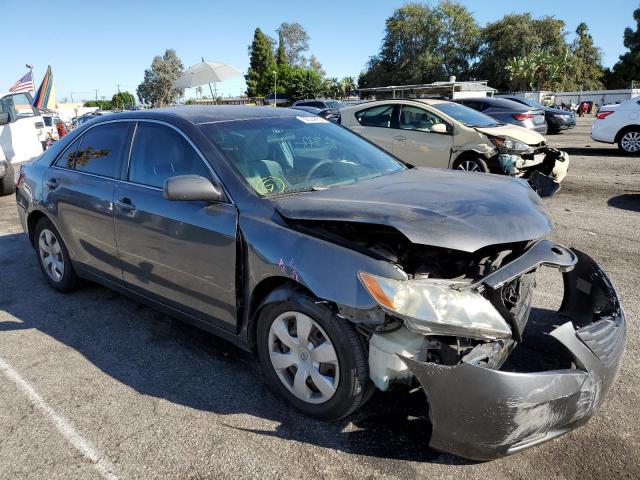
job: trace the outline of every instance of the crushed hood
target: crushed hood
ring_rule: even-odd
[[[476,127],[475,129],[480,132],[488,135],[497,136],[507,136],[520,141],[528,145],[535,146],[542,144],[546,144],[545,138],[540,134],[532,130],[512,124],[505,124],[505,125],[494,127],[485,127],[487,128]]]
[[[294,220],[359,222],[394,227],[414,243],[471,252],[489,245],[531,240],[541,238],[550,231],[550,222],[545,213],[542,201],[525,181],[494,175],[435,169],[414,168],[397,173],[330,189],[273,198],[277,209],[283,217]]]

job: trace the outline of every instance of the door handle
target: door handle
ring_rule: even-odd
[[[52,178],[49,180],[45,181],[45,185],[51,190],[56,190],[60,186],[56,178]]]
[[[394,136],[394,139],[398,141],[405,141],[406,139],[406,137],[401,135],[396,135],[398,136]]]
[[[135,206],[134,206],[129,198],[125,197],[120,200],[115,202],[116,207],[120,209],[121,211],[126,212],[131,212],[135,210]]]

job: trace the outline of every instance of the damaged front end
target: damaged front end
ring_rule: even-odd
[[[410,384],[416,378],[427,395],[432,429],[430,447],[471,459],[488,460],[507,455],[546,441],[584,424],[601,405],[616,377],[625,343],[626,327],[623,310],[609,279],[592,259],[578,250],[571,250],[550,241],[542,240],[505,259],[500,266],[475,279],[453,280],[426,280],[412,277],[403,282],[392,283],[361,274],[361,280],[385,313],[388,322],[377,328],[370,337],[370,375],[377,387],[385,391],[394,383]],[[546,324],[548,329],[541,334],[558,348],[548,363],[553,367],[537,370],[518,364],[517,357],[518,348],[540,348],[527,335],[527,328],[533,287],[532,272],[542,265],[556,268],[563,272],[565,294],[558,316]]]
[[[550,197],[559,191],[561,183],[566,176],[569,166],[569,155],[565,152],[547,146],[546,142],[536,145],[528,145],[512,139],[499,137],[490,137],[491,142],[497,147],[497,154],[492,158],[495,172],[526,179],[530,185],[541,197]]]

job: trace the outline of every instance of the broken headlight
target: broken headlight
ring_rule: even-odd
[[[511,336],[511,329],[506,321],[487,299],[474,291],[457,289],[452,287],[466,285],[466,283],[446,280],[398,280],[381,277],[364,272],[359,272],[360,281],[380,306],[387,311],[402,318],[407,328],[413,332],[425,335],[450,335],[481,339],[507,338]]]
[[[501,137],[488,135],[489,140],[497,147],[500,152],[505,152],[523,154],[533,153],[534,149],[530,146],[520,141],[510,137]]]

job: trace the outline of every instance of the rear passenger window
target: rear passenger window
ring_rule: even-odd
[[[163,125],[150,122],[140,122],[136,131],[131,154],[129,173],[129,181],[149,186],[162,188],[166,179],[174,176],[191,174],[211,178],[209,171],[203,160],[185,138],[172,128]]]
[[[79,149],[75,152],[75,169],[84,172],[114,178],[119,176],[122,155],[127,139],[127,134],[129,126],[129,122],[115,122],[106,124],[98,125],[90,129],[81,137]],[[69,162],[68,153],[67,155],[67,163]]]
[[[80,139],[76,139],[55,162],[55,166],[64,168],[73,169],[74,165],[75,156],[79,145]]]
[[[355,117],[362,126],[390,128],[393,110],[393,105],[379,105],[367,109],[361,110],[355,113]]]

